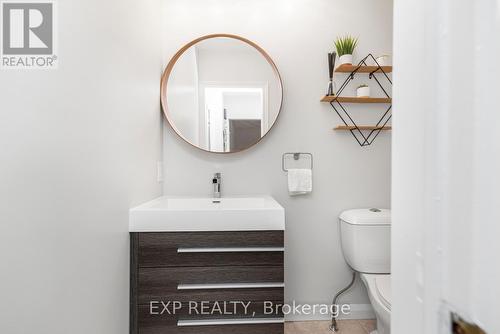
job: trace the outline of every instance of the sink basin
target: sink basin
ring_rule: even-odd
[[[171,197],[166,196],[157,198],[134,208],[130,209],[129,232],[164,232],[187,231],[232,231],[255,230],[284,230],[285,226],[284,208],[274,199],[269,196],[243,197],[227,197],[218,199],[208,198],[193,198]]]

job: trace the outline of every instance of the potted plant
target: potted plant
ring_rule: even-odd
[[[358,39],[353,37],[349,35],[345,35],[347,36],[337,38],[334,44],[338,54],[339,58],[340,65],[348,64],[352,66],[353,58],[353,52],[357,45]]]
[[[357,86],[357,97],[370,97],[370,88],[368,85],[364,84]]]

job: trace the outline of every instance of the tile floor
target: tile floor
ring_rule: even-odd
[[[285,322],[285,334],[329,334],[333,333],[329,329],[330,321],[306,321],[302,322]],[[375,329],[376,324],[375,320],[338,320],[339,328],[339,334],[368,334]]]

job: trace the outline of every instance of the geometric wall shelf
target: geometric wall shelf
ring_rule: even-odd
[[[338,130],[350,131],[360,146],[367,146],[371,145],[380,132],[386,130],[391,130],[391,127],[387,125],[392,115],[392,99],[382,85],[377,75],[386,80],[392,85],[392,82],[386,73],[392,72],[392,66],[380,66],[372,54],[369,54],[356,65],[341,65],[334,71],[338,72],[349,73],[349,75],[337,91],[337,95],[330,95],[322,97],[321,102],[328,102],[333,108],[344,124],[333,129]],[[367,73],[370,80],[374,79],[386,97],[378,98],[363,98],[344,96],[340,96],[343,91],[352,81],[357,73]],[[347,109],[347,105],[352,103],[379,103],[388,104],[387,108],[378,122],[374,125],[358,125],[349,113]],[[376,66],[367,65],[366,60],[370,58],[375,62]]]

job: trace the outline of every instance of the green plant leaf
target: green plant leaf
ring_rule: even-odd
[[[338,37],[334,42],[335,47],[337,51],[337,53],[339,57],[343,55],[350,54],[352,55],[356,47],[358,42],[358,38],[353,37],[349,35],[347,35],[343,37]]]

